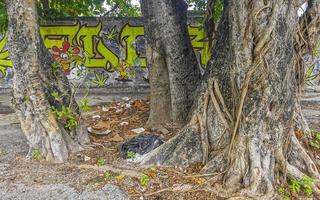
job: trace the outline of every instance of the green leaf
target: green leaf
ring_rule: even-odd
[[[291,180],[291,181],[289,185],[290,190],[294,193],[298,194],[300,192],[302,184],[301,184],[299,180],[295,179]]]

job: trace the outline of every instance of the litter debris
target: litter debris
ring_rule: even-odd
[[[131,104],[129,103],[127,103],[125,104],[126,108],[130,108],[131,106]]]
[[[111,130],[107,129],[106,131],[100,132],[95,133],[95,134],[100,135],[107,135],[112,132]]]
[[[103,113],[104,112],[106,112],[110,110],[104,106],[102,108]]]
[[[141,128],[132,129],[131,131],[135,132],[135,133],[139,134],[145,131],[145,129],[141,127]]]
[[[88,127],[87,130],[89,133],[94,133],[92,127]]]
[[[118,109],[117,108],[116,113],[122,112],[122,109]]]
[[[102,117],[99,115],[95,115],[91,117],[94,119],[100,119]]]
[[[124,101],[128,101],[132,98],[127,97],[123,97],[122,100]]]
[[[164,142],[158,136],[150,134],[146,134],[148,135],[140,135],[133,138],[121,145],[121,149],[120,153],[122,158],[127,159],[128,157],[128,152],[133,152],[140,155],[143,155],[147,153],[160,146]]]
[[[125,126],[129,124],[128,122],[122,122],[121,121],[120,126]]]
[[[84,156],[84,161],[88,161],[92,159],[91,158],[87,156]]]
[[[110,125],[110,122],[104,121],[99,121],[99,122],[91,127],[95,130],[109,129]]]

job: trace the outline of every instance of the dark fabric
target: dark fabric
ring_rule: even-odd
[[[147,135],[140,135],[133,138],[121,145],[121,148],[120,153],[122,158],[125,159],[127,158],[127,152],[130,151],[134,152],[141,155],[145,154],[160,146],[163,142],[159,137],[159,136],[149,134]]]

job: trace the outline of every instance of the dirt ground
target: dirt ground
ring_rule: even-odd
[[[144,126],[147,120],[149,108],[149,104],[146,99],[134,100],[124,97],[122,101],[110,103],[104,105],[91,107],[90,111],[84,113],[85,125],[90,133],[91,144],[86,146],[85,150],[74,155],[64,164],[52,164],[32,159],[26,159],[28,148],[27,142],[22,134],[16,118],[13,114],[0,115],[1,120],[0,127],[0,200],[15,199],[106,199],[110,200],[114,199],[161,200],[189,200],[224,199],[225,194],[219,189],[219,185],[215,180],[219,178],[219,174],[213,174],[205,176],[198,176],[197,173],[202,165],[196,165],[187,169],[171,168],[161,168],[153,166],[141,167],[120,157],[120,147],[123,143],[140,134],[150,134],[157,135],[165,142],[174,135],[175,129],[169,125],[164,134],[152,131]],[[320,105],[307,103],[303,107],[311,121],[311,128],[320,132],[319,118]],[[312,149],[308,151],[319,161],[318,152]]]

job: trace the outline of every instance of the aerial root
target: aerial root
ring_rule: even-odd
[[[296,150],[291,153],[296,154],[292,156],[294,157],[300,161],[303,161],[304,164],[306,169],[306,173],[310,175],[312,177],[318,179],[320,179],[318,170],[316,166],[310,157],[302,146],[298,140],[295,135],[292,134],[290,138],[291,140],[291,144],[295,149]]]

